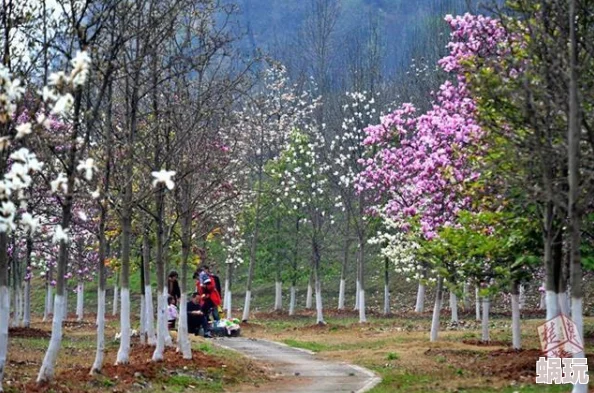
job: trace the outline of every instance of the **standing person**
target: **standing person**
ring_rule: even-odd
[[[205,271],[213,281],[215,285],[216,290],[219,296],[220,299],[221,297],[222,291],[221,286],[221,282],[219,276],[215,274],[211,271],[209,266],[204,266]],[[219,313],[222,312],[221,306],[221,302],[219,300],[219,304],[213,307],[213,316],[216,321],[220,320]]]
[[[205,338],[213,338],[209,330],[208,325],[207,318],[205,314],[203,313],[201,303],[201,296],[198,292],[194,292],[190,300],[187,304],[188,333],[192,333],[195,335],[199,335],[199,330],[201,326],[203,329]]]
[[[168,276],[168,295],[172,297],[175,305],[177,306],[180,298],[181,298],[181,292],[178,280],[179,276],[177,272],[175,271],[171,271]]]
[[[173,297],[169,295],[168,300],[168,327],[170,330],[175,329],[175,325],[178,315],[178,310],[174,302],[175,301]]]
[[[211,311],[216,322],[220,319],[218,311],[218,307],[221,303],[221,299],[220,295],[217,290],[214,280],[207,274],[205,280],[199,284],[199,292],[201,297],[202,305],[202,310],[207,320]]]
[[[222,292],[221,286],[221,282],[219,276],[214,273],[210,271],[210,267],[208,266],[204,266],[204,269],[206,273],[210,276],[212,280],[214,280],[215,285],[216,289],[219,294],[219,296]]]

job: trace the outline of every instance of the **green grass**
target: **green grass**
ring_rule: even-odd
[[[291,339],[287,339],[282,341],[289,346],[296,348],[299,348],[309,350],[313,352],[319,352],[330,349],[329,348],[329,347],[323,344],[312,342],[308,342]]]

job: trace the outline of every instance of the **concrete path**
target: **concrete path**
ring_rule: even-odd
[[[265,340],[244,338],[219,338],[210,342],[222,347],[236,351],[256,360],[267,363],[272,370],[277,373],[280,379],[268,385],[263,385],[254,390],[260,393],[360,393],[367,392],[382,380],[369,370],[353,365],[329,361],[318,358],[313,352],[294,348],[278,343]],[[237,393],[250,392],[246,390],[241,392],[232,392]]]

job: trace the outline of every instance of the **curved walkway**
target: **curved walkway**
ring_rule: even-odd
[[[314,353],[309,351],[290,347],[283,344],[265,340],[244,338],[221,338],[211,341],[216,345],[239,352],[253,359],[268,363],[272,369],[281,377],[278,382],[260,386],[255,390],[260,393],[337,393],[341,392],[358,393],[367,392],[381,381],[375,374],[364,368],[348,364],[329,361],[316,357]]]

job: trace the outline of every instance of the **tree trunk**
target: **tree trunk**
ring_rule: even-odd
[[[490,341],[489,334],[489,321],[490,303],[490,299],[487,297],[483,297],[482,300],[482,341],[484,342],[488,342]]]
[[[359,323],[363,323],[367,322],[366,315],[365,288],[365,257],[364,253],[365,247],[365,241],[364,237],[361,233],[359,236],[358,263],[359,263]]]
[[[262,158],[261,156],[258,169],[258,186],[257,190],[254,223],[254,232],[251,240],[250,251],[250,260],[247,280],[244,306],[242,318],[242,322],[247,322],[250,314],[251,298],[252,284],[255,264],[256,262],[256,255],[259,232],[260,209],[262,188],[263,165]]]
[[[313,288],[314,274],[315,267],[313,265],[310,274],[306,295],[306,303],[305,308],[307,309],[311,309],[312,307]]]
[[[452,291],[450,291],[449,298],[450,307],[451,311],[451,322],[457,324],[459,323],[458,312],[458,299],[456,294]]]
[[[69,246],[64,240],[60,241],[56,278],[56,292],[54,302],[54,310],[50,342],[37,378],[37,383],[43,383],[52,379],[54,375],[54,370],[62,339],[62,323],[65,317],[66,309],[66,276],[68,264]],[[66,230],[69,228],[71,220],[71,212],[73,199],[72,194],[67,194],[64,199],[62,210],[62,219],[61,226]],[[68,190],[72,190],[74,186],[73,166],[75,161],[71,147],[70,168],[70,172],[68,178]]]
[[[182,184],[181,194],[182,193],[181,199],[182,225],[182,270],[180,286],[181,291],[179,320],[178,329],[178,347],[181,352],[184,359],[192,359],[192,355],[191,346],[189,338],[187,316],[187,294],[186,285],[188,273],[188,264],[191,248],[192,214],[190,203],[190,185],[186,180]]]
[[[118,308],[119,300],[119,286],[118,288],[119,275],[120,274],[116,273],[115,282],[114,280],[113,297],[112,313],[113,317],[118,315],[119,307]]]
[[[470,309],[471,305],[470,306],[469,287],[470,285],[467,279],[464,283],[463,294],[463,301],[464,311],[466,311]]]
[[[80,281],[77,285],[77,304],[76,309],[77,321],[79,322],[83,320],[84,315],[84,282]]]
[[[433,342],[437,341],[438,338],[439,326],[440,321],[439,320],[442,305],[443,291],[443,277],[438,277],[437,285],[436,290],[435,300],[431,326],[430,341]]]
[[[131,209],[131,194],[132,190],[126,190],[126,206],[125,211],[122,215],[121,223],[122,227],[121,247],[122,251],[121,257],[122,259],[120,280],[121,284],[120,295],[121,299],[120,326],[121,331],[120,344],[116,359],[116,364],[120,365],[129,363],[129,355],[131,340],[130,299],[129,282],[131,243],[131,226],[132,222]],[[125,187],[128,189],[131,185],[130,181],[130,185]]]
[[[313,264],[315,280],[316,306],[317,324],[325,324],[323,316],[323,312],[322,293],[320,271],[319,273],[320,265],[320,258],[319,245],[314,235],[312,243]]]
[[[386,316],[390,314],[391,310],[390,309],[390,300],[389,277],[389,262],[388,258],[384,258],[384,263],[384,310],[383,314]]]
[[[296,293],[296,289],[294,285],[291,285],[290,290],[290,295],[289,312],[289,316],[293,316],[295,313]]]
[[[520,295],[521,288],[518,282],[514,282],[511,289],[512,305],[512,344],[513,348],[517,350],[521,349],[521,336],[520,313],[521,308]]]
[[[571,310],[571,317],[576,325],[581,342],[584,343],[583,315],[583,294],[582,281],[583,277],[581,261],[581,231],[582,211],[579,203],[580,191],[580,131],[580,106],[578,93],[577,66],[578,41],[576,37],[576,0],[569,0],[569,36],[570,40],[569,53],[570,62],[569,101],[568,156],[568,181],[569,185],[568,200],[568,221],[570,264]],[[571,393],[584,393],[588,391],[588,384],[575,383]],[[574,358],[585,358],[584,348],[579,352],[574,354]]]
[[[140,294],[141,292],[140,301],[140,312],[139,316],[140,326],[139,330],[140,340],[141,345],[147,345],[146,334],[146,302],[145,291],[144,268],[144,254],[141,248],[140,255],[140,266],[139,270],[140,284]]]
[[[31,270],[32,269],[31,265],[32,259],[33,243],[32,239],[29,235],[27,238],[27,252],[26,256],[27,260],[27,276],[25,280],[24,299],[24,306],[23,325],[26,329],[30,327],[31,315]]]
[[[481,299],[479,291],[479,283],[475,288],[475,315],[476,321],[480,321],[481,319]]]
[[[348,260],[350,245],[350,209],[347,209],[346,214],[346,225],[345,234],[343,255],[343,259],[341,269],[341,274],[340,278],[339,291],[338,310],[345,310],[345,298],[346,282],[346,278],[348,266]]]
[[[53,296],[53,292],[51,283],[52,277],[52,267],[51,263],[48,263],[48,268],[47,270],[45,286],[46,286],[45,295],[45,304],[44,313],[42,321],[47,322],[50,316],[53,312],[53,301],[52,303]]]
[[[415,312],[419,313],[423,313],[424,311],[425,295],[425,286],[422,281],[419,281],[418,286],[416,302],[415,308]]]
[[[8,252],[7,236],[6,232],[0,233],[0,391],[2,391],[2,384],[3,378],[7,355],[8,343],[8,335],[10,311],[10,293],[8,283]]]
[[[156,253],[157,279],[158,287],[157,291],[158,295],[157,342],[152,358],[153,361],[162,361],[164,350],[166,343],[166,339],[169,335],[167,327],[167,300],[168,292],[165,283],[165,262],[163,256],[163,243],[164,227],[163,223],[164,217],[164,186],[160,184],[156,193],[156,209],[157,213],[156,220],[157,229],[156,238]]]
[[[229,262],[226,267],[225,288],[225,308],[227,312],[227,319],[232,319],[232,286],[233,264]]]
[[[525,285],[523,284],[521,284],[519,288],[519,309],[522,310],[525,308],[526,298],[526,293]]]
[[[143,233],[143,244],[142,248],[143,252],[143,269],[145,290],[144,288],[145,296],[145,322],[147,341],[150,346],[156,345],[156,339],[154,315],[154,308],[150,272],[150,244],[148,222],[145,226],[145,230]]]
[[[281,311],[282,309],[282,282],[280,281],[276,281],[275,284],[275,301],[274,310],[277,311]]]

